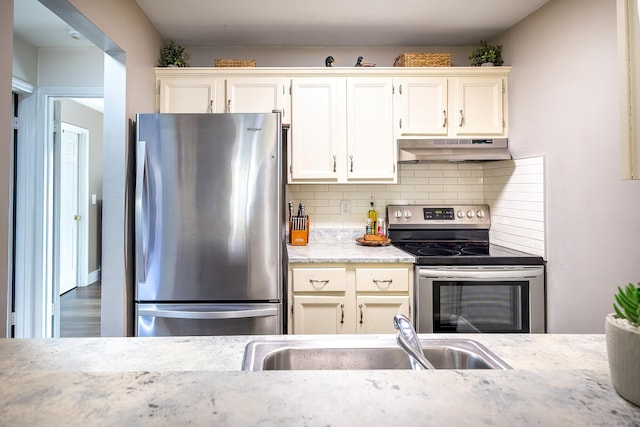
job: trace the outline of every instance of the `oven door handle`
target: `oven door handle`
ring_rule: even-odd
[[[503,280],[508,279],[532,279],[540,276],[540,269],[536,267],[536,268],[529,270],[493,270],[489,271],[483,270],[449,270],[427,269],[419,269],[418,273],[420,278],[455,279],[464,279],[487,280],[499,279]]]

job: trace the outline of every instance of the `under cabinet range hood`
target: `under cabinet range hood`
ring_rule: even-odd
[[[412,163],[424,161],[451,161],[453,162],[472,161],[503,160],[512,159],[508,149],[508,138],[495,138],[493,139],[398,139],[398,149],[399,147],[398,160],[399,163]]]

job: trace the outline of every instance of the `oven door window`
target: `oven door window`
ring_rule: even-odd
[[[491,282],[439,280],[434,280],[433,287],[434,332],[467,333],[481,332],[504,333],[528,333],[530,328],[529,321],[529,281],[505,281]]]

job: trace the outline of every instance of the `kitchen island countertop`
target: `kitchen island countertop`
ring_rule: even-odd
[[[252,339],[295,339],[295,336],[249,337],[90,338],[43,340],[0,340],[0,399],[4,425],[295,425],[351,426],[366,425],[547,425],[611,425],[640,426],[640,409],[618,396],[612,387],[609,376],[604,335],[456,335],[448,337],[476,339],[512,366],[513,370],[446,370],[413,372],[409,370],[349,371],[284,371],[240,372],[244,346]],[[337,339],[355,339],[359,336],[332,336]]]

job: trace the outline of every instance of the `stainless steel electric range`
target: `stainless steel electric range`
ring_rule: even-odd
[[[545,284],[544,261],[542,257],[491,244],[489,240],[489,231],[491,223],[489,207],[485,205],[388,205],[387,210],[388,235],[394,246],[415,256],[414,305],[416,331],[420,333],[468,333],[472,332],[491,333],[545,333]]]

